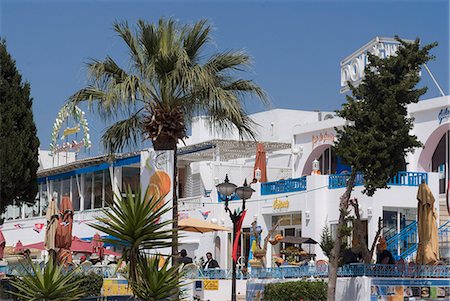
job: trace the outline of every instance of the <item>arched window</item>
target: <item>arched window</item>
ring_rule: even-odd
[[[445,193],[445,188],[446,183],[450,177],[450,173],[448,169],[449,160],[450,138],[450,131],[447,131],[442,137],[439,142],[433,154],[432,159],[432,172],[439,172],[439,193]]]
[[[337,169],[337,159],[336,154],[333,148],[330,146],[331,147],[327,148],[317,160],[319,161],[320,170],[321,174],[335,174]]]

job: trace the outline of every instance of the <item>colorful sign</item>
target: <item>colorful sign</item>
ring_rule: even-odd
[[[335,140],[335,137],[334,133],[330,133],[324,132],[325,133],[321,133],[318,135],[314,135],[312,136],[312,140],[313,148],[318,145],[326,143],[332,144]]]
[[[382,279],[372,278],[371,283],[371,300],[390,300],[394,301],[399,300],[399,301],[415,299],[416,300],[450,300],[450,281],[447,279],[411,279],[407,278],[401,279]]]
[[[276,199],[275,200],[272,205],[273,209],[276,209],[289,208],[289,201],[287,199],[283,201],[284,200]]]
[[[203,283],[204,290],[219,290],[219,280],[204,280]]]
[[[76,106],[69,104],[64,105],[58,113],[57,117],[53,126],[52,135],[52,141],[50,145],[50,150],[52,154],[55,154],[61,152],[73,151],[78,152],[83,148],[87,149],[91,147],[91,142],[89,132],[88,123],[85,117],[84,118],[85,113],[80,109]],[[73,140],[71,142],[67,141],[60,144],[58,142],[59,134],[64,123],[68,121],[71,116],[76,123],[74,127],[68,127],[63,130],[63,134],[61,135],[60,140],[67,139],[69,135],[77,134],[81,127],[83,130],[83,136],[81,141]]]
[[[105,296],[126,295],[132,295],[132,291],[128,284],[127,280],[125,279],[109,279],[105,278],[104,280],[103,278],[102,295]]]

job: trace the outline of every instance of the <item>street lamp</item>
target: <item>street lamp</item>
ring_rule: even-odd
[[[248,186],[246,179],[242,187],[238,187],[234,184],[229,182],[228,175],[226,175],[224,182],[217,185],[216,187],[219,193],[219,197],[225,202],[225,211],[228,212],[233,225],[233,247],[235,243],[236,236],[242,225],[242,220],[245,213],[245,201],[250,198],[252,194],[255,190]],[[233,257],[232,268],[232,292],[231,301],[236,301],[236,261]],[[236,208],[233,212],[228,208],[229,202],[236,194],[242,201],[242,210],[237,211]]]

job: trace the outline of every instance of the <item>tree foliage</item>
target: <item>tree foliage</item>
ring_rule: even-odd
[[[39,140],[36,135],[37,131],[33,118],[32,107],[32,99],[30,96],[30,85],[26,82],[22,82],[22,78],[15,65],[15,62],[7,51],[5,40],[0,40],[0,213],[4,211],[6,207],[14,202],[33,202],[38,190],[36,178],[36,174],[39,166],[38,155]]]
[[[413,149],[422,146],[416,136],[409,133],[412,128],[412,119],[407,116],[407,105],[418,102],[420,96],[426,92],[426,87],[418,89],[416,86],[420,80],[420,74],[421,66],[434,57],[428,52],[438,44],[434,43],[420,48],[420,40],[416,38],[415,42],[406,42],[397,37],[396,38],[401,44],[396,55],[383,59],[368,53],[369,63],[365,70],[365,78],[359,86],[355,87],[349,83],[352,94],[347,96],[347,102],[337,114],[350,122],[341,130],[337,129],[338,137],[335,147],[337,155],[341,158],[355,170],[364,174],[365,193],[370,196],[379,188],[386,188],[386,181],[398,172],[405,169],[405,155]]]
[[[224,131],[236,128],[242,137],[254,137],[254,123],[245,113],[243,101],[246,96],[255,96],[267,104],[265,92],[252,81],[236,77],[236,73],[249,67],[250,57],[242,51],[227,51],[207,56],[204,51],[211,43],[211,26],[204,19],[192,25],[181,25],[174,20],[161,18],[158,23],[153,24],[139,19],[135,30],[126,23],[114,23],[114,29],[126,45],[130,55],[130,68],[122,68],[109,56],[103,60],[92,60],[88,65],[90,77],[89,85],[72,95],[69,101],[74,104],[85,101],[91,105],[96,104],[99,113],[106,118],[122,118],[106,130],[102,138],[105,147],[108,151],[115,152],[135,145],[144,138],[152,140],[154,148],[158,150],[174,150],[178,142],[186,137],[186,126],[192,117],[200,114],[209,116],[212,125],[217,125],[216,129]]]

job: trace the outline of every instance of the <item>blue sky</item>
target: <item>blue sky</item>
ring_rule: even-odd
[[[160,16],[177,18],[180,22],[191,23],[206,17],[213,26],[214,45],[208,50],[217,52],[232,49],[243,49],[253,57],[253,66],[251,72],[244,76],[254,80],[268,92],[274,107],[310,110],[337,110],[345,101],[345,97],[339,93],[340,83],[340,61],[376,36],[392,37],[396,34],[405,39],[420,37],[423,45],[436,41],[440,44],[432,52],[437,58],[428,65],[446,94],[449,90],[449,2],[444,0],[415,1],[199,1],[15,1],[0,0],[0,36],[7,41],[8,48],[25,80],[29,81],[34,102],[34,114],[42,149],[48,149],[52,126],[57,113],[68,97],[86,84],[86,71],[85,64],[89,58],[103,59],[109,54],[123,66],[127,66],[127,52],[121,41],[112,30],[112,22],[117,21],[128,21],[131,25],[141,18],[154,23]],[[88,114],[94,146],[90,154],[102,152],[98,142],[105,125],[96,115]],[[422,82],[430,88],[424,99],[439,96],[439,92],[424,70]],[[247,108],[250,113],[265,109],[254,102],[247,102]]]

